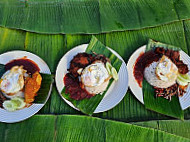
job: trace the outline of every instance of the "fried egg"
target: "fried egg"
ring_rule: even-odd
[[[95,63],[91,64],[88,66],[82,71],[81,80],[84,85],[90,87],[99,86],[105,82],[107,79],[108,81],[110,76],[106,68],[105,67],[104,63],[100,61],[96,61]]]
[[[26,70],[24,70],[22,66],[15,66],[13,67],[9,70],[5,72],[3,76],[1,77],[0,84],[0,88],[2,92],[9,96],[12,96],[19,92],[19,91],[23,89],[24,85],[24,76],[26,76],[25,73],[26,75]]]
[[[158,64],[156,68],[156,74],[159,79],[163,81],[168,81],[173,80],[175,79],[176,81],[178,73],[178,69],[177,67],[167,56],[163,55]]]

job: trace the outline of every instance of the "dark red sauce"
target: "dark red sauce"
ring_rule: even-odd
[[[107,59],[104,55],[93,53],[94,54],[90,54],[83,52],[85,53],[79,53],[73,57],[73,58],[70,63],[70,68],[68,69],[69,73],[66,74],[63,80],[64,82],[66,91],[64,92],[70,95],[69,97],[75,100],[81,100],[86,98],[90,98],[94,96],[96,94],[91,94],[87,92],[82,83],[82,82],[79,81],[78,77],[80,76],[77,71],[79,70],[77,69],[83,68],[83,69],[90,64],[91,64],[96,61],[102,61],[103,63],[110,62],[108,58]]]
[[[14,66],[23,66],[24,69],[28,71],[27,72],[32,74],[36,72],[36,71],[39,72],[40,70],[40,69],[37,64],[33,61],[29,59],[25,58],[20,58],[22,59],[16,59],[11,61],[5,65],[5,70],[9,70]]]
[[[152,63],[152,62],[157,61],[159,60],[161,56],[158,54],[157,54],[153,51],[147,51],[149,52],[141,53],[140,55],[137,59],[135,64],[134,67],[133,73],[135,78],[138,83],[140,87],[142,87],[142,83],[144,75],[144,71],[145,67],[146,67]]]
[[[75,100],[81,100],[85,98],[90,98],[94,95],[88,93],[85,89],[82,88],[78,79],[79,78],[75,78],[69,73],[67,73],[64,78],[64,82],[66,90],[65,92],[66,94],[70,94],[70,98],[74,99]]]

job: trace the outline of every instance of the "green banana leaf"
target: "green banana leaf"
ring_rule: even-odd
[[[47,96],[48,98],[49,93],[51,93],[51,89],[53,81],[53,75],[46,74],[40,73],[42,77],[42,81],[40,90],[36,93],[38,94],[35,98],[35,99],[34,103],[41,104],[47,101]]]
[[[93,0],[47,0],[1,0],[0,5],[0,25],[3,27],[26,30],[33,32],[56,34],[59,33],[101,33],[105,32],[118,31],[131,30],[152,27],[174,22],[175,21],[184,20],[190,18],[190,4],[189,0],[172,0],[168,1],[164,0],[143,0],[139,1],[135,0]]]
[[[35,53],[45,60],[54,74],[55,72],[57,63],[64,54],[75,46],[85,43],[89,43],[92,35],[79,33],[101,33],[103,34],[94,34],[97,39],[107,46],[118,52],[123,58],[127,62],[131,54],[139,47],[147,43],[149,38],[179,47],[184,51],[190,54],[190,20],[190,0],[173,0],[169,1],[161,0],[143,0],[139,1],[135,0],[82,0],[80,1],[74,0],[0,0],[0,54],[12,50],[26,50]],[[149,141],[190,141],[189,132],[189,128],[190,124],[189,120],[179,121],[172,120],[152,121],[145,122],[145,120],[170,119],[172,118],[146,109],[134,96],[130,90],[129,90],[124,98],[119,105],[108,111],[98,114],[94,114],[93,116],[109,119],[127,122],[144,121],[133,123],[133,125],[90,117],[78,116],[70,116],[42,115],[43,114],[83,114],[73,109],[64,102],[59,95],[54,84],[52,93],[47,103],[39,113],[40,115],[35,116],[21,123],[11,124],[0,123],[0,141],[14,141],[18,142],[27,141],[91,141]],[[184,111],[185,119],[190,119],[190,109]],[[38,33],[50,33],[48,34],[36,34]],[[67,33],[65,35],[58,33]],[[73,35],[73,33],[78,33],[77,35]],[[140,125],[141,127],[135,126]]]
[[[159,42],[160,41],[154,41],[153,39],[149,39],[148,43],[146,47],[146,52],[151,50],[155,50],[155,48],[159,47],[163,47],[165,49],[170,49],[176,51],[180,51],[181,50],[180,47],[178,47],[171,45]]]
[[[5,66],[1,64],[0,65],[0,79],[2,77],[5,72]]]
[[[49,93],[51,93],[51,89],[50,91],[53,81],[53,75],[46,74],[40,73],[42,77],[42,83],[41,87],[38,92],[37,94],[38,94],[35,98],[35,99],[34,103],[38,104],[42,104],[47,101],[47,96],[48,98]],[[0,65],[0,79],[1,77],[5,72],[6,71],[5,69],[5,65],[1,64]]]
[[[53,35],[47,34],[40,34],[4,28],[0,28],[0,53],[12,50],[26,50],[31,52],[37,55],[43,59],[47,63],[51,70],[51,72],[55,73],[56,67],[58,62],[63,55],[68,51],[78,45],[89,43],[92,35],[88,35],[80,34],[75,35],[69,34],[65,35],[57,34]],[[141,46],[146,44],[149,38],[179,47],[184,51],[188,53],[190,45],[190,20],[186,20],[164,25],[155,27],[138,30],[132,30],[120,32],[114,32],[102,34],[95,35],[103,44],[113,49],[122,56],[126,63],[133,52]],[[142,121],[162,119],[171,119],[171,118],[152,111],[148,110],[137,100],[129,89],[124,98],[117,106],[110,110],[102,113],[97,114],[93,114],[93,116],[127,122]],[[62,100],[54,85],[50,98],[44,107],[40,110],[39,114],[83,114],[69,106]],[[184,111],[185,119],[190,119],[190,109]]]
[[[96,118],[84,116],[68,115],[37,115],[21,123],[9,124],[0,123],[0,130],[3,130],[0,138],[2,142],[19,142],[26,141],[30,142],[37,141],[43,142],[44,141],[66,141],[70,142],[79,141],[83,142],[94,141],[101,142],[99,141],[106,142],[114,142],[118,141],[123,142],[132,142],[136,141],[141,142],[148,142],[146,141],[155,142],[168,141],[177,142],[189,142],[188,133],[182,134],[178,131],[173,132],[169,133],[162,130],[158,130],[151,128],[144,127],[126,123],[107,120]],[[188,124],[187,126],[183,125],[186,129],[190,122],[185,123]],[[170,124],[177,124],[172,122]],[[179,129],[183,129],[180,126]],[[169,120],[168,124],[170,123]],[[170,126],[172,125],[167,125]]]
[[[144,78],[143,83],[143,96],[145,107],[146,108],[157,112],[165,115],[184,120],[184,113],[182,109],[181,108],[178,97],[174,96],[173,96],[171,101],[165,99],[161,97],[155,98],[155,93],[153,88]]]
[[[72,104],[84,113],[90,115],[92,115],[95,110],[100,102],[103,98],[113,81],[113,79],[111,79],[107,88],[103,93],[104,94],[98,94],[94,96],[89,99],[85,99],[81,100],[78,101],[73,99],[69,97],[70,95],[65,93],[65,87],[63,90],[61,94],[62,94],[62,96],[72,103]],[[110,50],[106,48],[106,46],[99,41],[96,37],[92,36],[92,38],[85,52],[91,54],[94,52],[98,54],[102,54],[106,56],[106,57],[110,59],[112,66],[119,72],[120,67],[122,63],[122,61],[115,56]]]
[[[155,94],[153,86],[151,86],[144,78],[143,83],[143,96],[144,100],[145,108],[152,110],[165,115],[184,120],[184,114],[183,110],[182,110],[179,102],[179,98],[177,96],[173,96],[171,100],[172,101],[169,101],[162,97],[155,97]],[[162,47],[166,49],[178,50],[179,52],[180,48],[170,45],[165,44],[160,42],[155,41],[151,39],[150,39],[147,45],[146,50],[147,51],[153,50],[157,47]]]
[[[130,124],[138,125],[140,126],[152,128],[163,131],[170,133],[190,139],[189,130],[190,124],[190,120],[186,120],[182,122],[183,121],[175,120],[160,120],[156,121],[151,121],[137,122],[133,122]]]

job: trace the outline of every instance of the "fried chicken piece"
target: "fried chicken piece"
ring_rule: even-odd
[[[35,72],[32,76],[32,78],[29,77],[26,81],[24,93],[25,95],[25,102],[28,104],[33,102],[34,101],[34,97],[38,94],[36,94],[39,90],[41,86],[42,77],[41,76],[39,72]]]
[[[94,60],[93,56],[90,54],[84,53],[80,53],[75,56],[74,57],[71,61],[70,65],[70,69],[69,70],[71,74],[75,77],[77,77],[79,75],[77,71],[79,70],[77,69],[83,68],[87,66],[93,62]]]
[[[171,54],[171,58],[173,62],[175,61],[179,61],[180,59],[180,55],[179,51],[173,51]]]
[[[154,52],[157,54],[165,54],[165,49],[162,47],[157,47]]]
[[[188,73],[189,70],[187,65],[181,60],[180,59],[180,53],[179,51],[169,50],[171,49],[163,50],[165,49],[161,47],[157,47],[154,52],[158,54],[163,54],[170,58],[172,61],[178,68],[179,73],[184,74]]]
[[[172,53],[172,50],[168,49],[165,51],[165,55],[170,58]]]
[[[185,64],[177,64],[178,69],[179,73],[184,74],[188,73],[189,71],[188,66]]]

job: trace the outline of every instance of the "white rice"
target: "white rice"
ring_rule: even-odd
[[[98,86],[89,87],[85,86],[86,91],[90,93],[91,94],[99,94],[105,91],[109,83],[109,80],[106,81],[100,85]]]
[[[151,63],[148,67],[145,68],[144,72],[144,76],[148,83],[152,85],[153,86],[160,88],[167,88],[175,84],[176,82],[176,80],[177,76],[171,80],[169,81],[164,81],[159,79],[156,74],[156,68],[159,62],[155,62]]]

